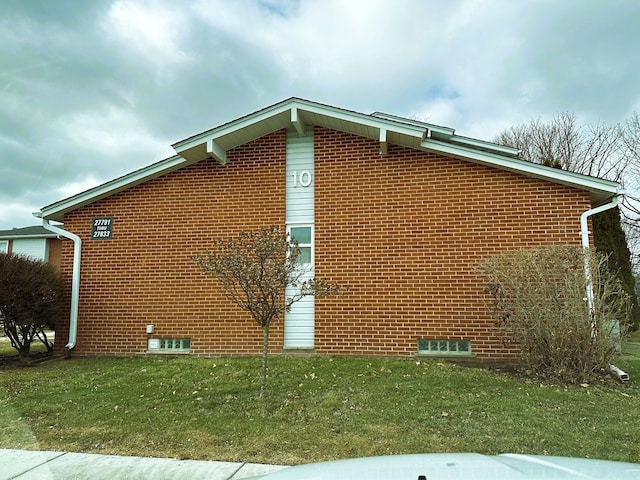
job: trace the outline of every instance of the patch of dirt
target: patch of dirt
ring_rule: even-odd
[[[0,370],[9,370],[30,367],[37,365],[52,358],[51,354],[46,352],[32,353],[28,362],[21,362],[18,355],[0,355]]]
[[[592,377],[589,383],[584,383],[567,381],[563,381],[556,376],[551,372],[536,371],[517,361],[467,361],[463,362],[453,362],[459,365],[470,368],[477,368],[510,376],[518,379],[527,383],[536,383],[561,386],[574,385],[592,386],[599,385],[613,386],[614,385],[623,385],[612,373],[607,370],[602,370]]]

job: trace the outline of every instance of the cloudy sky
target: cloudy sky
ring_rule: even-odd
[[[0,230],[40,223],[30,213],[73,194],[174,154],[170,144],[287,98],[296,96],[365,113],[377,111],[416,118],[455,128],[458,134],[490,140],[507,127],[537,119],[548,119],[565,110],[574,113],[581,122],[621,122],[640,109],[640,2],[633,0],[387,0],[55,0],[1,0],[0,5]]]

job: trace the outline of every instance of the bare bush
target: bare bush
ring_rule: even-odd
[[[523,361],[534,371],[552,376],[566,383],[586,382],[606,371],[619,348],[619,325],[624,325],[629,314],[629,299],[618,280],[608,271],[606,257],[574,247],[547,246],[533,249],[507,252],[485,258],[481,263],[479,271],[487,286],[488,306],[506,342],[515,342],[520,346]],[[589,284],[593,287],[593,302],[587,301]]]
[[[7,254],[0,254],[0,323],[13,348],[17,350],[22,361],[28,361],[30,354],[30,348],[33,341],[37,339],[43,342],[50,352],[53,345],[46,336],[45,328],[51,325],[59,307],[62,293],[62,282],[58,271],[50,265],[44,262],[19,255]]]

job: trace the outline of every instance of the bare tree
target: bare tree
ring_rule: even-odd
[[[625,189],[621,204],[621,220],[632,255],[632,264],[638,269],[640,265],[640,116],[637,112],[621,124],[608,125],[603,123],[583,126],[579,125],[574,115],[564,111],[547,123],[540,120],[534,120],[529,123],[512,127],[504,131],[493,140],[498,143],[521,149],[520,157],[524,160],[566,170],[619,182]]]
[[[282,318],[286,312],[290,310],[293,304],[308,295],[322,297],[338,293],[338,287],[324,280],[308,279],[308,269],[299,262],[301,251],[295,240],[286,235],[277,226],[250,233],[240,233],[237,237],[216,241],[213,251],[193,257],[194,262],[220,282],[223,292],[235,304],[250,314],[263,331],[262,375],[260,397],[264,398],[266,390],[268,345],[269,341],[269,328],[272,322]],[[287,287],[293,287],[294,295],[287,296],[285,291]]]
[[[635,112],[625,123],[624,134],[623,140],[625,144],[627,156],[630,158],[631,165],[625,183],[628,192],[625,198],[622,221],[633,257],[632,262],[635,268],[636,272],[640,273],[640,114]]]
[[[573,114],[564,111],[548,123],[536,120],[524,125],[514,126],[502,132],[494,141],[521,149],[520,157],[524,160],[587,175],[599,177],[620,182],[625,180],[624,173],[633,167],[634,159],[627,151],[625,139],[625,126],[617,124],[611,126],[601,123],[581,127]]]

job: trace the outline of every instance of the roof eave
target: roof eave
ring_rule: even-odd
[[[183,167],[189,163],[182,157],[176,155],[130,173],[67,198],[44,207],[39,212],[35,212],[34,216],[48,220],[58,221],[62,222],[66,213],[82,207],[125,190],[131,187],[142,183]]]
[[[297,98],[292,98],[178,142],[172,145],[178,154],[192,161],[213,157],[224,163],[224,154],[227,150],[251,141],[280,129],[294,129],[303,135],[309,126],[317,125],[358,134],[383,141],[387,131],[414,139],[413,143],[418,143],[427,136],[429,130],[425,126],[383,117],[373,116]]]
[[[230,149],[249,142],[272,132],[283,129],[297,130],[301,135],[316,125],[379,140],[381,154],[386,153],[389,142],[411,148],[434,152],[590,191],[592,204],[596,207],[621,192],[617,183],[523,161],[517,158],[518,150],[488,142],[455,135],[453,129],[379,113],[369,115],[293,97],[173,144],[178,155],[166,159],[45,207],[35,215],[48,220],[62,221],[66,213],[178,169],[205,159],[214,159],[222,164],[226,164],[226,152]]]
[[[588,191],[590,194],[592,206],[599,206],[612,198],[622,193],[619,183],[612,181],[533,163],[522,160],[471,148],[458,144],[452,144],[431,139],[425,139],[421,146],[424,150],[438,153],[509,171]]]
[[[387,143],[394,143],[411,148],[419,148],[421,142],[428,138],[515,158],[519,153],[517,149],[488,142],[454,135],[454,129],[382,113],[366,114],[293,97],[278,103],[173,144],[177,153],[192,162],[208,158],[214,158],[222,164],[226,163],[226,151],[281,129],[294,129],[303,135],[308,127],[316,125],[368,137],[380,141],[382,152],[386,151]]]
[[[30,235],[0,235],[0,240],[12,240],[29,239],[52,238],[57,238],[56,234],[50,233],[52,234],[44,234],[40,235],[36,234]]]

